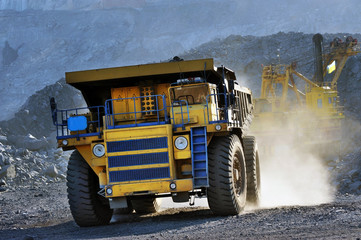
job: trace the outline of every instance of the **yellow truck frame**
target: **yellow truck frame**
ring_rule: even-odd
[[[65,150],[74,150],[69,160],[67,176],[68,195],[71,212],[78,226],[91,226],[109,223],[114,209],[123,213],[132,213],[134,209],[139,214],[155,212],[159,208],[157,197],[172,197],[174,202],[188,202],[193,205],[195,196],[206,196],[211,210],[217,215],[231,215],[241,213],[247,201],[256,205],[259,201],[259,192],[260,184],[258,151],[255,138],[246,134],[252,118],[253,102],[250,89],[238,86],[234,72],[224,67],[214,67],[213,58],[187,61],[178,61],[112,68],[81,71],[66,73],[66,82],[81,91],[89,107],[63,110],[57,109],[55,100],[51,99],[53,121],[57,128],[58,145]]]

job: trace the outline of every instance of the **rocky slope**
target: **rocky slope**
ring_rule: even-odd
[[[46,87],[30,97],[13,119],[1,122],[0,139],[0,179],[2,179],[3,189],[10,188],[15,188],[19,185],[40,185],[46,183],[57,181],[63,181],[65,177],[68,158],[70,153],[57,149],[56,138],[56,130],[52,123],[49,103],[50,97],[55,97],[58,101],[59,105],[64,108],[69,108],[85,106],[85,103],[80,92],[65,83],[65,79],[61,79],[55,84]]]

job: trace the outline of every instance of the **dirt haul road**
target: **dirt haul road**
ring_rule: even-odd
[[[135,214],[127,215],[118,215],[114,217],[111,224],[106,226],[87,228],[79,228],[72,219],[67,201],[65,182],[49,184],[43,187],[21,187],[0,193],[0,239],[222,239],[281,239],[301,238],[308,239],[312,238],[339,239],[361,239],[361,196],[345,195],[340,195],[331,203],[314,206],[302,207],[298,206],[248,210],[238,216],[224,217],[215,217],[207,207],[200,207],[168,209],[156,214],[140,216]]]

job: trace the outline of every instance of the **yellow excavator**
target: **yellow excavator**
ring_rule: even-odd
[[[282,137],[292,135],[294,141],[305,143],[305,145],[310,146],[323,156],[333,156],[335,152],[339,152],[339,143],[341,136],[341,122],[344,118],[343,109],[339,103],[339,98],[337,88],[337,82],[348,58],[357,54],[360,52],[360,47],[356,40],[349,35],[344,42],[340,38],[336,38],[326,47],[323,46],[323,38],[321,34],[317,34],[313,36],[315,60],[315,74],[311,80],[296,70],[297,66],[295,62],[289,65],[280,64],[265,66],[263,68],[262,76],[261,97],[255,100],[255,118],[252,126],[252,130],[255,135],[259,136],[259,140],[264,142],[259,145],[265,146],[264,151],[272,151],[272,147],[269,143],[274,143],[275,136]],[[295,79],[302,79],[305,83],[305,91],[303,92],[297,87]],[[336,151],[330,151],[330,143],[335,145],[331,148]]]

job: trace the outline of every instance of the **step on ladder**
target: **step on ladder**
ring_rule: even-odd
[[[191,129],[191,146],[192,164],[192,168],[193,182],[194,188],[205,187],[209,187],[208,174],[208,161],[207,146],[207,142],[206,127],[196,127]]]

